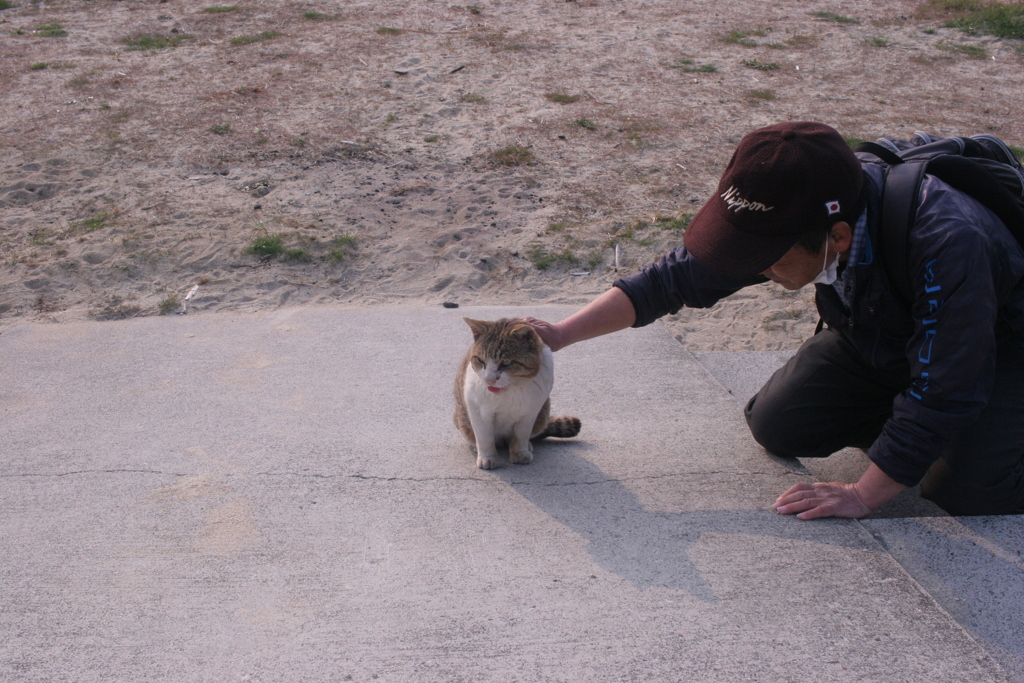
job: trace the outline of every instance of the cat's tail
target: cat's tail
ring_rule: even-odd
[[[548,437],[565,438],[574,437],[579,434],[581,427],[581,421],[575,417],[568,417],[564,416],[549,419],[545,430],[533,438],[534,441]]]

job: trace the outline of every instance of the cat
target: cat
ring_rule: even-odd
[[[507,445],[511,463],[526,464],[534,459],[531,439],[538,440],[549,436],[566,438],[576,436],[581,428],[580,419],[573,417],[551,418],[549,395],[553,385],[554,373],[552,352],[530,325],[519,319],[506,319],[490,322],[463,318],[472,330],[474,342],[460,364],[454,387],[456,406],[454,423],[477,453],[476,465],[483,470],[499,467],[497,447]]]

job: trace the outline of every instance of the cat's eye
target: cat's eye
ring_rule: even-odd
[[[474,356],[472,359],[473,363],[481,366],[485,365],[484,361],[479,357]]]

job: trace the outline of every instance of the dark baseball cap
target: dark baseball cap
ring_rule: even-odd
[[[755,130],[741,140],[719,183],[718,189],[693,219],[684,236],[684,246],[705,266],[722,274],[744,277],[756,275],[771,267],[795,244],[801,233],[818,228],[826,228],[840,221],[851,222],[863,183],[863,173],[858,159],[840,134],[830,126],[813,122],[785,122]]]

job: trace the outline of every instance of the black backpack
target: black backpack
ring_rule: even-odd
[[[885,138],[873,142],[861,142],[854,150],[863,161],[876,161],[861,153],[871,154],[887,166],[882,202],[879,239],[883,265],[897,294],[908,304],[914,300],[907,260],[907,247],[909,230],[916,213],[921,182],[927,172],[977,200],[995,213],[1024,248],[1024,176],[1020,160],[999,138],[988,134],[969,137],[935,138],[919,131],[910,142]]]

